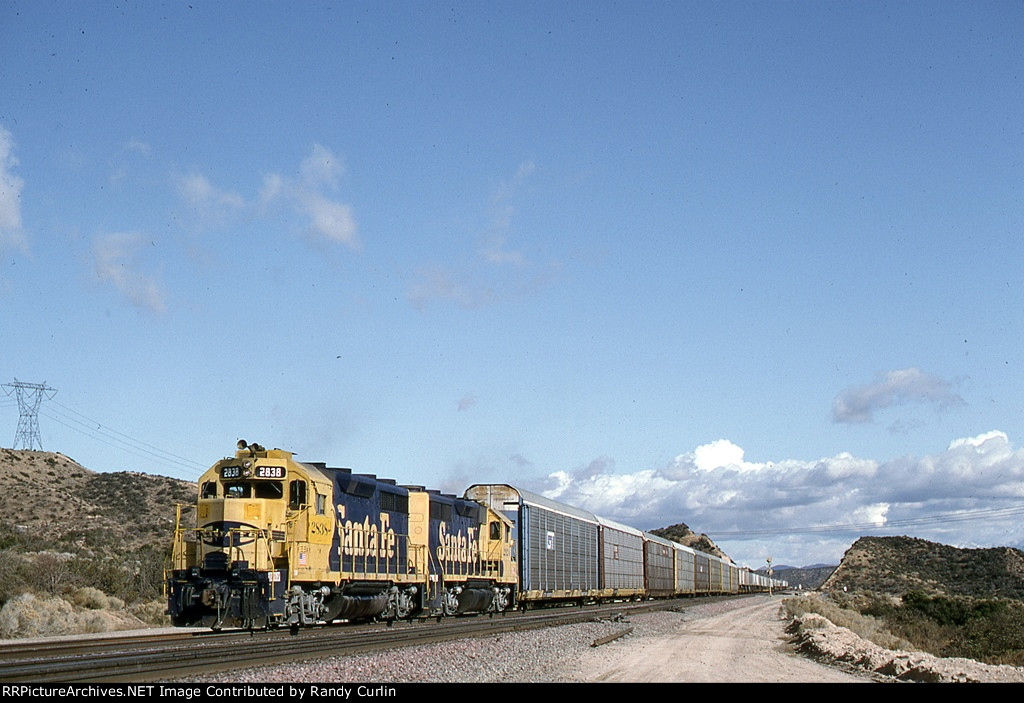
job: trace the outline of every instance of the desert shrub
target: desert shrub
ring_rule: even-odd
[[[942,595],[931,595],[918,591],[910,591],[903,596],[902,601],[905,608],[918,612],[941,625],[962,626],[973,620],[993,618],[998,613],[1005,612],[1008,607],[1007,602],[993,599],[979,599],[967,597],[953,597]]]
[[[899,599],[866,593],[848,594],[830,594],[835,606],[843,613],[854,611],[861,616],[875,620],[885,631],[906,642],[905,648],[924,651],[940,657],[964,657],[992,664],[1024,665],[1024,603],[1017,600],[931,594],[920,591],[909,591]],[[842,624],[832,617],[841,619],[848,616],[831,614],[826,604],[817,610],[837,624]],[[874,639],[859,632],[856,626],[849,627],[869,639]]]
[[[1017,607],[1008,607],[997,610],[989,617],[972,619],[963,626],[956,629],[950,638],[945,650],[947,656],[961,656],[993,664],[1008,664],[1016,666],[1024,666],[1024,609]]]
[[[27,556],[21,567],[21,577],[30,590],[51,595],[58,595],[75,583],[75,574],[72,564],[73,556],[65,553],[42,552]]]
[[[1018,665],[1024,662],[1024,603],[1009,599],[979,598],[910,592],[903,597],[904,606],[900,612],[894,614],[893,621],[924,649],[939,656],[952,657],[964,657],[994,664],[1002,663]]]
[[[141,621],[149,625],[158,626],[168,626],[170,622],[167,612],[167,603],[163,600],[153,600],[149,601],[136,603],[129,607],[129,612]]]
[[[71,604],[59,598],[40,598],[30,593],[24,593],[9,600],[0,610],[0,636],[7,638],[70,634],[74,633],[74,625],[73,610]]]
[[[786,613],[791,617],[811,613],[818,614],[837,626],[847,628],[863,638],[888,649],[909,649],[909,642],[893,634],[886,626],[885,622],[873,616],[863,614],[855,610],[844,607],[830,599],[813,596],[785,599],[784,606]],[[809,618],[804,625],[814,627],[814,621]]]
[[[124,595],[127,602],[146,601],[161,598],[163,594],[164,580],[164,568],[170,557],[170,547],[143,546],[133,553],[131,559],[131,572],[129,576],[129,592]]]
[[[73,566],[76,574],[75,584],[83,586],[91,586],[111,595],[127,600],[124,596],[130,589],[130,580],[123,559],[111,557],[80,557],[75,559]]]
[[[120,599],[106,594],[94,587],[86,586],[77,589],[71,596],[71,601],[74,605],[91,610],[105,610],[116,611],[123,610],[125,606],[124,602]]]
[[[25,592],[27,587],[24,583],[21,573],[25,568],[24,564],[25,560],[23,556],[13,549],[2,549],[0,553],[0,607],[11,598]]]
[[[78,610],[67,600],[57,597],[40,597],[26,592],[9,600],[0,610],[0,638],[34,637],[103,632],[143,627],[146,623],[123,609],[123,604],[115,599],[106,600],[107,609]]]

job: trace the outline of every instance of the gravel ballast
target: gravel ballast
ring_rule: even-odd
[[[674,629],[681,620],[728,608],[729,603],[697,605],[683,613],[667,611],[634,615],[622,620],[613,619],[425,645],[417,645],[356,656],[332,657],[278,666],[259,667],[188,679],[194,681],[257,683],[292,681],[341,682],[368,681],[384,683],[427,682],[435,683],[558,682],[580,682],[584,680],[578,671],[577,663],[583,654],[590,651],[595,641],[633,628],[622,640],[634,637],[654,637]]]
[[[682,612],[664,611],[633,615],[623,618],[393,649],[364,655],[333,657],[281,665],[251,668],[185,679],[190,682],[272,683],[291,682],[342,683],[361,682],[390,683],[573,683],[593,680],[593,672],[610,666],[632,642],[658,646],[659,638],[665,643],[689,621],[706,619],[743,606],[743,599],[689,605]],[[989,665],[962,659],[942,659],[921,653],[885,650],[818,616],[806,616],[819,619],[798,629],[801,634],[784,647],[848,671],[855,670],[875,680],[946,682],[1024,682],[1024,668]],[[632,629],[611,645],[593,648],[595,641]],[[729,680],[730,671],[723,671],[721,680]],[[586,662],[589,671],[581,671],[581,660]]]

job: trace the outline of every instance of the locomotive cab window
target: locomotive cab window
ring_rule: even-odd
[[[322,494],[316,492],[316,513],[319,515],[325,515],[326,496]]]
[[[289,509],[298,510],[306,506],[307,501],[306,496],[306,483],[302,480],[292,480],[289,485]]]
[[[279,499],[283,497],[283,488],[281,482],[271,481],[262,481],[254,483],[240,482],[234,482],[225,484],[225,498],[234,498]]]
[[[501,540],[501,524],[497,521],[492,521],[489,525],[489,532],[490,530],[489,538],[492,540]]]
[[[200,498],[204,499],[217,498],[217,481],[209,481],[203,483]]]
[[[235,482],[237,483],[228,483],[224,485],[225,492],[224,494],[226,498],[251,498],[251,486],[247,483]]]
[[[262,481],[253,484],[255,498],[277,500],[283,498],[283,490],[282,483],[277,481]]]

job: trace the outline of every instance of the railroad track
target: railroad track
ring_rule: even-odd
[[[78,683],[139,683],[171,680],[191,675],[217,673],[263,665],[342,655],[514,631],[569,624],[625,613],[681,607],[684,601],[648,601],[643,603],[621,603],[583,608],[575,607],[550,608],[491,617],[446,618],[439,622],[433,620],[364,625],[333,625],[303,630],[294,636],[286,629],[268,631],[182,632],[161,633],[132,636],[110,636],[40,641],[11,642],[0,645],[0,682],[37,683],[73,682]]]

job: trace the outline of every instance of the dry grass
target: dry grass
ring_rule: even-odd
[[[901,598],[867,593],[848,594],[840,592],[824,596],[808,596],[784,600],[785,611],[791,616],[814,613],[885,648],[923,651],[938,657],[963,657],[990,664],[1024,665],[1024,603],[1010,599],[988,599],[909,592]],[[817,622],[809,618],[801,627],[814,628]]]
[[[815,595],[786,599],[783,604],[788,616],[793,617],[810,613],[818,614],[834,625],[847,628],[861,637],[887,649],[913,649],[913,644],[893,634],[882,620],[841,606],[828,598]],[[815,627],[815,619],[806,620],[803,627]]]
[[[57,597],[44,597],[25,593],[8,600],[0,610],[0,638],[8,639],[28,637],[40,637],[105,632],[119,630],[143,628],[155,624],[166,624],[162,603],[141,604],[129,611],[119,599],[107,597],[95,588],[80,589],[71,596],[73,602]],[[162,623],[150,622],[158,609]]]

